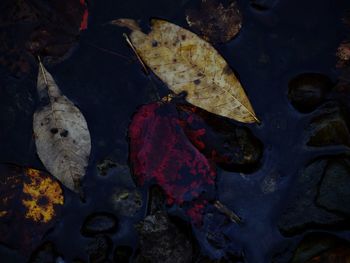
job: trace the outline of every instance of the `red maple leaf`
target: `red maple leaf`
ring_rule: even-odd
[[[215,167],[188,139],[183,131],[175,105],[172,103],[159,103],[155,102],[141,107],[134,116],[129,128],[130,150],[130,162],[136,181],[140,186],[153,183],[158,185],[165,191],[168,206],[175,204],[184,207],[187,214],[195,224],[200,224],[202,219],[203,212],[208,202],[208,196],[204,193],[209,193],[215,186],[216,171]]]

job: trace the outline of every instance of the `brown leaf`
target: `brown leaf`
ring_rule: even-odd
[[[242,23],[242,17],[238,9],[235,1],[231,2],[227,7],[224,7],[222,3],[220,3],[215,0],[202,0],[201,6],[200,10],[192,9],[186,11],[186,19],[188,24],[193,30],[199,34],[206,40],[214,44],[217,43],[224,43],[229,41],[235,37],[241,29]]]
[[[341,43],[337,50],[337,51],[336,55],[338,59],[337,63],[337,67],[342,68],[343,68],[349,65],[350,55],[350,43],[348,42],[345,42]]]
[[[29,73],[36,64],[34,58],[37,54],[43,57],[46,63],[57,63],[67,58],[73,51],[77,45],[80,32],[87,28],[88,14],[87,5],[85,0],[65,0],[67,1],[55,0],[46,1],[38,0],[2,0],[0,4],[1,13],[0,22],[0,65],[5,67],[9,72],[17,77],[22,77]]]

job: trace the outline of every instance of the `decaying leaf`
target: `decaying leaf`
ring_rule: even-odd
[[[186,11],[186,19],[188,24],[194,31],[198,33],[206,40],[212,43],[224,43],[229,41],[235,37],[241,28],[242,24],[242,17],[237,7],[237,3],[233,1],[226,7],[221,3],[214,0],[202,0],[200,9],[191,9]]]
[[[56,219],[60,213],[64,200],[63,192],[59,183],[47,173],[30,168],[23,168],[15,165],[1,164],[0,167],[0,242],[1,242],[13,248],[18,248],[24,253],[30,252],[31,248],[35,247],[41,239],[45,232],[54,224]]]
[[[57,178],[67,187],[75,192],[79,192],[80,188],[80,179],[84,176],[90,155],[91,145],[91,141],[89,132],[85,118],[80,111],[67,97],[62,94],[50,73],[44,67],[40,61],[40,65],[37,84],[37,89],[42,106],[35,113],[33,119],[33,127],[38,155],[48,171]]]
[[[22,77],[32,71],[37,66],[34,56],[39,55],[48,63],[52,64],[60,62],[70,56],[76,48],[81,31],[86,29],[88,24],[88,12],[86,0],[65,0],[67,1],[55,0],[46,1],[38,0],[1,0],[0,7],[2,14],[0,17],[0,24],[1,28],[0,35],[0,65],[5,67],[12,74],[18,77]]]
[[[262,143],[251,132],[247,127],[240,127],[228,119],[217,116],[192,105],[181,103],[175,103],[179,114],[180,124],[184,131],[187,137],[195,147],[209,159],[217,164],[222,168],[226,170],[235,172],[242,171],[252,171],[257,168],[257,166],[262,156]]]
[[[207,42],[191,32],[174,24],[161,20],[156,19],[152,21],[152,31],[146,34],[135,28],[135,23],[125,23],[120,19],[112,23],[127,26],[133,31],[130,35],[130,39],[136,51],[148,67],[152,69],[157,76],[176,94],[183,92],[187,93],[186,100],[192,104],[213,113],[247,123],[259,122],[250,103],[240,83],[227,63],[215,49]]]
[[[338,48],[336,55],[338,59],[337,63],[337,67],[342,68],[343,68],[349,65],[350,57],[350,43],[348,42],[342,42]]]
[[[130,161],[134,176],[138,185],[152,184],[153,183],[159,185],[165,193],[168,206],[174,204],[182,206],[193,222],[200,223],[202,218],[202,214],[209,200],[213,197],[215,185],[216,171],[215,166],[204,157],[187,139],[179,123],[177,112],[174,104],[170,103],[159,103],[155,102],[141,107],[135,115],[129,128],[130,150]]]

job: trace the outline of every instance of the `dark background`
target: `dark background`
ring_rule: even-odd
[[[220,171],[218,178],[219,199],[245,219],[245,224],[242,228],[233,227],[230,235],[244,246],[247,262],[269,262],[276,249],[288,240],[279,233],[276,223],[291,184],[299,170],[314,157],[320,154],[319,150],[310,150],[305,147],[304,130],[311,117],[297,112],[290,104],[287,97],[289,79],[302,72],[319,72],[328,76],[335,82],[337,77],[335,52],[341,40],[345,38],[346,31],[341,19],[346,9],[350,8],[350,1],[326,0],[279,0],[274,7],[264,11],[255,10],[247,0],[237,0],[243,18],[243,26],[237,37],[227,44],[215,46],[237,73],[257,114],[262,121],[262,126],[249,125],[253,132],[264,143],[264,155],[260,169],[248,175]],[[67,260],[78,256],[84,258],[87,239],[80,236],[80,226],[86,216],[94,211],[101,211],[110,209],[104,199],[110,188],[118,184],[118,172],[103,178],[97,175],[96,163],[108,157],[122,164],[127,164],[128,148],[126,133],[130,119],[138,106],[153,100],[154,91],[149,77],[145,75],[122,36],[123,29],[104,24],[119,17],[139,19],[146,25],[150,17],[160,17],[186,28],[185,9],[198,6],[198,2],[182,0],[132,0],[124,1],[114,0],[92,1],[88,2],[90,16],[88,30],[82,32],[78,47],[71,57],[59,64],[48,68],[64,94],[78,105],[87,120],[92,139],[92,151],[89,168],[84,181],[84,189],[89,193],[85,204],[80,203],[74,196],[68,193],[62,219],[46,238],[54,241]],[[32,116],[36,106],[35,73],[20,79],[12,76],[4,69],[0,68],[0,162],[7,162],[44,169],[36,154],[32,133]],[[142,218],[142,213],[132,221],[122,221],[121,230],[113,237],[114,243],[136,245],[136,236],[131,224]],[[25,260],[14,251],[2,248],[0,252],[2,256],[1,262],[21,262]],[[265,194],[261,186],[270,178],[277,178],[274,192]],[[93,45],[119,53],[131,60],[98,50]],[[158,92],[165,93],[167,89],[156,80]]]

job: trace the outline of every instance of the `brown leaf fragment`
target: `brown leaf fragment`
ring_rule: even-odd
[[[338,59],[337,63],[337,67],[339,68],[343,68],[349,65],[350,55],[350,42],[344,42],[342,43],[341,43],[337,50],[337,51],[336,55]]]
[[[235,1],[233,1],[226,7],[221,3],[216,0],[202,0],[201,6],[199,10],[194,9],[190,9],[186,11],[186,19],[189,26],[206,40],[214,44],[217,43],[223,43],[227,42],[231,40],[237,35],[241,28],[242,24],[242,17]]]

